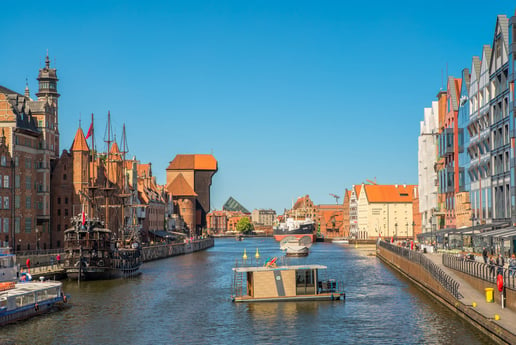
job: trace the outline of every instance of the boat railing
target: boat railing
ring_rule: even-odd
[[[344,286],[343,281],[338,281],[334,279],[329,279],[327,280],[323,280],[318,282],[318,289],[319,293],[343,293],[344,291]]]

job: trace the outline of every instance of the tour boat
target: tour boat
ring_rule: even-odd
[[[19,266],[16,262],[16,256],[9,253],[8,249],[1,248],[0,257],[0,326],[26,319],[64,307],[68,300],[62,289],[62,282],[46,280],[32,281],[30,274],[24,273],[20,274]]]
[[[311,238],[308,236],[304,236],[300,238],[293,236],[287,236],[281,240],[280,245],[280,249],[285,251],[287,256],[308,256],[312,242]]]
[[[64,259],[64,269],[69,279],[88,280],[101,280],[130,277],[140,274],[139,270],[142,263],[141,246],[137,241],[131,242],[130,239],[126,240],[116,240],[111,231],[104,227],[104,223],[97,218],[89,218],[80,215],[72,218],[72,228],[65,230],[64,247],[65,252]]]
[[[327,266],[319,265],[276,266],[277,258],[273,258],[266,261],[265,266],[245,266],[233,268],[233,280],[231,298],[233,302],[259,302],[282,301],[327,300],[345,300],[345,295],[342,282],[338,282],[334,279],[321,279],[321,271],[327,270]]]
[[[332,243],[339,244],[347,245],[349,244],[349,240],[348,239],[340,238],[334,238],[332,241]]]

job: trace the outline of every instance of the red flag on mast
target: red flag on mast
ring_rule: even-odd
[[[93,131],[93,120],[92,123],[91,123],[86,136],[85,139],[87,139],[92,135]]]

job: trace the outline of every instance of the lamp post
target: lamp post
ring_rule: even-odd
[[[395,240],[397,240],[397,227],[398,225],[396,221],[395,226]]]
[[[415,224],[416,226],[415,221],[413,221],[412,224],[412,228],[413,232],[412,234],[412,238],[415,239],[415,232],[414,228],[415,230]]]
[[[404,240],[408,240],[408,225],[409,225],[407,221],[406,226],[406,239]]]
[[[433,245],[433,232],[435,231],[436,225],[436,221],[435,216],[436,215],[432,216],[431,234],[431,238],[430,240],[432,247]]]
[[[473,238],[474,234],[476,218],[474,213],[473,212],[470,219],[472,223],[472,227],[471,242],[474,251],[473,241]],[[461,239],[463,243],[463,235],[461,232]]]

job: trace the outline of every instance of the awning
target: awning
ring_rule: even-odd
[[[509,234],[514,233],[516,232],[516,229],[513,227],[508,227],[506,228],[488,231],[482,233],[477,235],[477,236],[482,237],[496,237],[494,238],[505,236]],[[512,235],[508,236],[511,237]]]

